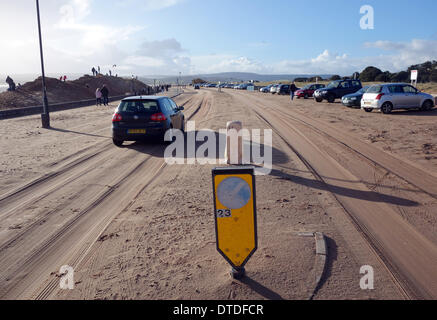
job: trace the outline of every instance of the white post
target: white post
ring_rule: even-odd
[[[227,164],[238,165],[243,165],[243,144],[241,131],[243,126],[241,121],[232,121],[227,123],[227,129],[226,150]]]

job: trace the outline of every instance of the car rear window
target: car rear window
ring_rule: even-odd
[[[122,101],[119,106],[118,110],[120,111],[118,112],[137,113],[154,113],[159,112],[159,109],[158,104],[156,100],[131,100],[127,101]]]
[[[367,89],[366,93],[380,93],[382,90],[382,86],[378,85],[374,85],[372,86],[368,89]]]

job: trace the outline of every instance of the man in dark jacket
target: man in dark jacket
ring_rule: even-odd
[[[12,78],[11,79],[8,75],[5,81],[6,81],[6,82],[9,86],[8,92],[9,91],[15,91],[15,87],[16,87],[15,83]]]
[[[290,96],[292,101],[294,98],[294,94],[296,90],[297,92],[297,88],[294,82],[294,80],[290,87]]]
[[[103,85],[100,91],[101,91],[103,100],[103,104],[106,106],[108,105],[109,101],[109,91],[107,87],[105,86],[107,85]]]

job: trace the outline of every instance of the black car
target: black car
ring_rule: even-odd
[[[342,104],[348,107],[356,107],[361,108],[361,100],[363,96],[366,91],[370,86],[366,86],[354,93],[346,95],[342,97]]]
[[[194,89],[197,90],[201,89],[200,88],[200,87],[197,83],[195,86],[194,84]]]
[[[137,141],[149,138],[157,138],[163,141],[166,132],[170,129],[176,129],[185,130],[185,117],[182,111],[184,107],[178,107],[176,103],[171,99],[166,97],[150,96],[137,96],[123,99],[115,111],[112,120],[112,133],[113,141],[116,146],[121,146],[124,141]]]
[[[276,91],[278,95],[289,95],[290,93],[290,85],[288,84],[282,84],[278,86],[277,91]]]
[[[326,99],[329,103],[333,103],[337,98],[341,98],[348,94],[354,93],[361,89],[362,85],[360,80],[353,80],[349,79],[347,80],[337,80],[330,83],[324,88],[319,89],[314,92],[314,97],[317,102],[321,102]]]

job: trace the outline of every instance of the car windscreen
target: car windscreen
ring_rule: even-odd
[[[340,83],[340,81],[333,81],[331,82],[325,87],[329,89],[330,88],[338,88],[338,87]]]
[[[119,112],[132,113],[155,113],[159,112],[158,102],[155,100],[130,100],[126,101],[122,101],[119,106],[118,109]]]
[[[363,94],[366,93],[368,88],[370,87],[367,86],[362,88],[355,93],[359,94]]]
[[[382,90],[382,86],[380,85],[375,85],[371,86],[371,87],[367,89],[366,93],[380,93]]]

